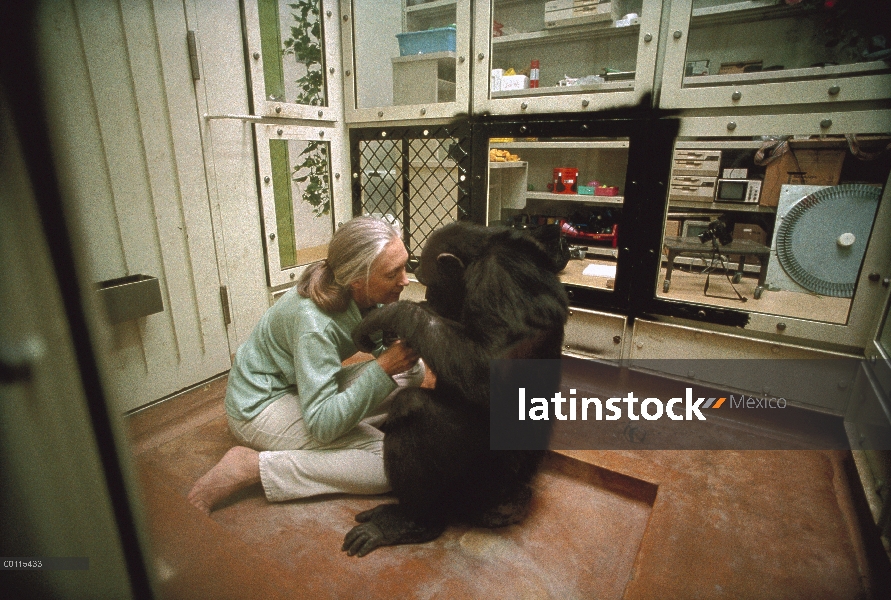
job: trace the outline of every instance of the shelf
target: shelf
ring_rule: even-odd
[[[817,13],[816,7],[809,5],[787,5],[781,0],[751,0],[716,6],[693,9],[691,16],[691,26],[712,26],[728,24],[739,24],[749,22],[788,18],[799,18]]]
[[[806,79],[823,79],[836,77],[841,75],[872,74],[883,72],[891,72],[891,67],[883,60],[841,65],[832,65],[824,67],[812,67],[733,74],[692,76],[683,78],[683,87],[688,88],[721,85],[747,84],[769,82],[779,82]]]
[[[587,41],[602,37],[628,37],[639,34],[640,24],[626,27],[616,27],[595,23],[561,28],[551,29],[507,35],[492,38],[492,50],[514,46],[523,46],[569,42],[574,41]]]
[[[608,149],[626,149],[630,146],[628,141],[614,141],[589,141],[585,142],[575,141],[537,141],[499,142],[490,144],[490,148],[503,149]]]
[[[404,8],[406,15],[419,16],[422,12],[424,17],[437,15],[440,13],[445,14],[451,11],[454,11],[457,4],[457,0],[436,0],[429,2],[416,4],[411,6],[407,6]]]
[[[744,212],[775,213],[777,209],[774,207],[764,206],[756,204],[732,203],[726,202],[716,203],[676,200],[669,200],[669,209],[676,208],[725,211]]]
[[[489,168],[492,169],[517,168],[527,168],[527,161],[505,161],[503,162],[489,162]]]
[[[390,58],[393,63],[400,63],[422,61],[427,61],[449,59],[454,60],[457,56],[456,52],[448,51],[443,51],[441,52],[429,53],[394,57]]]
[[[560,194],[548,192],[542,192],[528,191],[526,194],[527,199],[578,202],[590,204],[607,205],[622,205],[624,201],[624,196],[600,196],[573,194]]]
[[[555,86],[491,92],[491,98],[524,97],[555,95],[562,95],[579,94],[597,92],[609,92],[634,89],[635,83],[633,79],[620,81],[608,81],[603,83],[572,86]]]

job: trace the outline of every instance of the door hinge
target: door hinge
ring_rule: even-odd
[[[187,30],[187,42],[192,79],[197,81],[201,79],[199,64],[197,46],[197,40],[195,31],[191,30]]]
[[[223,314],[224,324],[228,326],[231,322],[231,316],[228,297],[228,293],[227,286],[220,286],[220,298]]]

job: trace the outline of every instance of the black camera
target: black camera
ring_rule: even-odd
[[[721,245],[728,245],[733,241],[732,232],[733,225],[723,216],[708,223],[707,229],[697,236],[702,244],[715,240]]]

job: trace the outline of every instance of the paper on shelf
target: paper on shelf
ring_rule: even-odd
[[[617,269],[615,265],[591,264],[584,269],[582,274],[588,276],[602,277],[615,278]]]

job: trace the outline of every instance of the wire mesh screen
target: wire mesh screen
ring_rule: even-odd
[[[359,129],[351,131],[353,209],[354,215],[390,215],[398,221],[402,228],[406,247],[413,258],[419,257],[424,244],[434,230],[448,223],[469,218],[470,131],[468,126],[451,125],[436,127],[409,127],[378,129]]]

